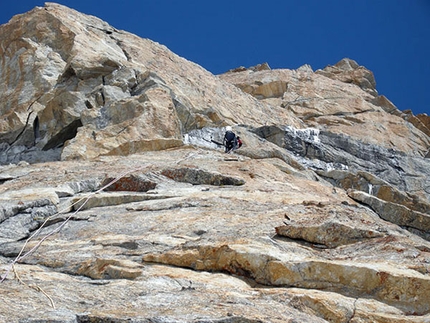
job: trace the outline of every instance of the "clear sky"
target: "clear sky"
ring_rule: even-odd
[[[430,0],[218,0],[124,0],[120,1],[106,0],[58,0],[57,2],[87,14],[99,17],[118,29],[122,29],[163,44],[177,54],[202,66],[214,74],[219,74],[239,66],[247,67],[266,62],[273,68],[295,69],[307,63],[315,70],[336,64],[341,59],[347,57],[366,67],[374,73],[379,94],[384,95],[401,110],[411,109],[415,114],[424,113],[430,114],[430,55]],[[6,0],[1,3],[0,24],[6,23],[13,15],[26,12],[37,6],[43,6],[44,1],[30,0]]]

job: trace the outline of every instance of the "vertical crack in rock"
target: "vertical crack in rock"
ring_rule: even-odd
[[[119,48],[121,48],[122,51],[127,59],[128,62],[132,62],[132,57],[126,50],[123,45],[122,41],[112,36],[111,35],[111,39],[115,41]]]
[[[354,319],[356,314],[357,308],[357,303],[358,299],[357,298],[354,300],[353,307],[353,311],[350,317],[349,318],[348,323],[353,322],[352,320]]]
[[[35,145],[39,140],[40,138],[40,129],[39,118],[37,115],[33,122],[34,141]]]
[[[12,146],[19,141],[29,126],[31,117],[34,111],[32,110],[31,109],[34,104],[39,101],[43,94],[40,94],[36,99],[32,101],[30,105],[28,106],[27,111],[29,111],[24,126],[21,131],[16,137],[10,144],[10,146]],[[36,139],[35,137],[33,143],[33,144]]]

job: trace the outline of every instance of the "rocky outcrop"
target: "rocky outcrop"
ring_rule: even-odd
[[[356,85],[374,95],[377,95],[376,86],[376,82],[373,73],[364,67],[359,65],[353,60],[347,58],[343,59],[333,66],[328,66],[321,70],[316,71],[316,73],[320,74],[333,79],[338,80],[345,83],[351,83]]]
[[[430,129],[430,116],[429,116],[426,114],[420,114],[416,116],[427,129]]]
[[[367,205],[368,205],[385,220],[397,224],[402,227],[413,228],[414,233],[421,235],[424,238],[428,240],[430,236],[428,232],[430,229],[430,214],[427,214],[412,210],[398,203],[388,202],[360,191],[359,192],[352,190],[348,192],[350,197]]]
[[[1,26],[0,67],[0,241],[0,321],[9,322],[325,322],[429,322],[430,180],[428,116],[399,111],[387,97],[378,95],[373,73],[349,58],[315,72],[307,64],[295,70],[271,69],[267,63],[248,68],[237,68],[217,77],[159,44],[119,30],[100,20],[49,2]],[[223,137],[227,124],[243,139],[243,146],[229,154],[223,153]]]
[[[402,117],[406,120],[412,124],[418,129],[420,130],[428,136],[430,136],[430,117],[425,114],[420,114],[416,116],[409,110],[410,111],[405,111],[402,113]]]
[[[388,183],[382,180],[376,176],[366,172],[360,171],[353,173],[342,170],[332,170],[328,171],[317,171],[317,173],[335,185],[341,187],[347,191],[351,189],[367,193],[385,201],[403,205],[409,209],[420,212],[430,214],[430,205],[422,199],[420,199],[415,195],[406,193],[397,189]]]
[[[338,79],[339,74],[329,69],[324,73],[314,72],[310,66],[306,65],[294,70],[281,69],[266,71],[245,71],[220,75],[220,78],[237,86],[246,92],[252,94],[261,101],[284,109],[284,115],[292,115],[300,120],[299,122],[285,119],[280,115],[274,124],[265,124],[265,126],[275,125],[283,127],[290,126],[296,129],[312,128],[357,140],[364,143],[380,146],[386,149],[400,151],[412,155],[425,156],[430,146],[429,136],[404,118],[396,107],[385,97],[376,95],[365,90],[351,82],[345,82]],[[341,71],[350,71],[343,63],[353,64],[351,60],[343,60]],[[359,68],[367,76],[362,78],[367,79],[371,77],[364,72],[365,68]],[[271,115],[277,112],[274,110]]]
[[[408,192],[412,199],[430,201],[430,197],[426,179],[430,176],[427,169],[428,161],[422,157],[406,154],[400,151],[384,148],[378,145],[370,144],[356,140],[349,136],[323,131],[316,128],[296,129],[292,127],[265,126],[254,130],[258,135],[288,150],[299,157],[301,163],[318,171],[320,175],[327,177],[338,176],[346,178],[346,175],[338,175],[342,172],[351,174],[348,179],[341,182],[336,180],[332,182],[346,189],[355,185],[366,192],[375,187],[382,185],[384,181],[404,192]],[[357,172],[368,173],[368,178],[376,178],[373,182],[365,176],[355,175]],[[333,175],[329,175],[330,171],[335,169],[339,171]],[[360,179],[365,179],[364,183],[360,183]],[[350,183],[345,183],[349,179]]]
[[[284,129],[275,126],[263,127],[254,130],[258,135],[286,149],[297,156],[300,163],[313,169],[322,177],[336,186],[346,190],[351,189],[361,191],[349,196],[368,205],[384,219],[402,226],[428,240],[426,221],[430,213],[430,197],[427,183],[430,175],[427,167],[428,161],[420,157],[412,156],[398,151],[385,149],[380,146],[357,141],[348,136],[325,132],[315,128],[299,129],[288,127]],[[362,196],[369,196],[364,200]],[[329,226],[338,226],[333,223]]]
[[[2,100],[8,104],[2,105],[0,112],[4,117],[0,123],[0,140],[9,146],[1,151],[8,154],[1,159],[3,163],[14,161],[18,150],[36,149],[46,151],[61,148],[61,159],[91,159],[101,155],[124,155],[150,150],[158,150],[181,146],[183,134],[193,129],[230,123],[255,123],[274,122],[276,117],[265,113],[268,106],[247,96],[243,96],[237,88],[220,80],[202,68],[178,56],[159,44],[116,29],[95,17],[85,15],[56,4],[49,3],[43,8],[37,7],[27,14],[15,17],[7,24],[2,27],[2,33],[11,37],[2,39],[0,54],[1,64],[4,68],[0,81],[5,90],[0,92]],[[43,161],[44,152],[32,157],[19,151],[19,158],[31,161]]]
[[[259,64],[255,66],[250,66],[252,67],[247,68],[243,66],[229,70],[227,73],[232,73],[246,71],[256,71],[269,70],[271,69],[268,63],[266,61],[265,63]]]

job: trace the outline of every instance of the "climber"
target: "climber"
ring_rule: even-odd
[[[233,150],[237,149],[238,142],[236,134],[232,131],[232,127],[227,125],[225,134],[224,139],[225,152],[228,153],[232,152]]]

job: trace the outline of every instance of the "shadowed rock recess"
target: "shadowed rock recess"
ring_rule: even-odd
[[[250,68],[240,67],[216,76],[157,43],[117,29],[99,19],[50,2],[0,25],[0,294],[0,322],[111,323],[187,322],[198,323],[315,322],[361,323],[366,322],[430,322],[430,117],[400,110],[376,90],[376,79],[372,72],[349,58],[315,72],[308,64],[295,70],[271,69],[267,62]],[[220,144],[227,124],[243,138],[243,147],[227,155]]]

